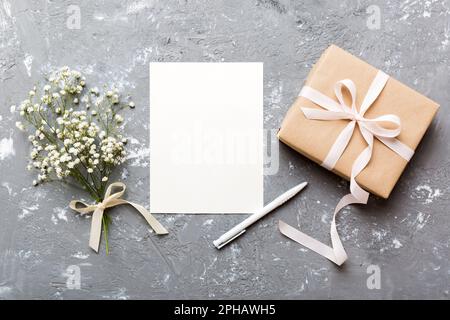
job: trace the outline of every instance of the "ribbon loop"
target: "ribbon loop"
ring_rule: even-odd
[[[134,207],[146,220],[155,232],[160,235],[168,234],[168,231],[160,224],[158,220],[141,205],[121,199],[126,189],[126,185],[121,182],[115,182],[109,185],[105,193],[105,196],[103,201],[94,205],[89,205],[79,200],[74,200],[70,202],[69,207],[82,215],[93,212],[91,226],[89,245],[94,251],[98,252],[100,241],[102,225],[102,219],[105,209],[117,206],[117,205],[128,204]],[[119,191],[114,192],[114,189],[119,189]]]
[[[283,222],[279,222],[279,229],[281,233],[339,265],[346,261],[347,255],[338,234],[335,221],[338,212],[347,205],[354,204],[367,204],[369,193],[356,183],[356,178],[364,169],[371,160],[373,148],[373,141],[375,137],[384,144],[407,161],[412,157],[414,151],[396,138],[401,133],[401,121],[399,117],[393,114],[384,115],[371,119],[363,117],[365,113],[381,93],[390,77],[379,70],[366,94],[359,110],[356,107],[356,87],[353,81],[349,79],[337,81],[334,87],[334,92],[338,102],[307,86],[303,87],[299,95],[308,99],[324,109],[301,108],[306,118],[312,120],[322,120],[329,121],[350,119],[349,124],[341,131],[322,164],[327,170],[332,170],[350,142],[356,123],[367,145],[367,146],[358,156],[352,165],[350,180],[350,193],[341,198],[334,211],[330,232],[332,246],[330,247],[316,240]],[[350,93],[351,106],[346,105],[343,92],[344,88]],[[385,123],[391,124],[393,128],[384,126]]]
[[[115,182],[111,184],[110,184],[107,189],[105,193],[105,199],[108,198],[113,198],[117,199],[121,197],[125,192],[126,188],[126,186],[124,183],[120,182]],[[112,193],[114,189],[119,189],[119,191],[117,191],[114,193]]]
[[[353,81],[348,79],[343,80],[339,81],[335,84],[335,94],[344,112],[350,113],[352,114],[356,114],[357,110],[355,105],[356,101],[356,87]],[[350,94],[351,98],[351,109],[347,105],[344,100],[343,94],[343,90],[344,86],[347,89]]]
[[[74,210],[78,212],[82,215],[92,212],[97,207],[94,205],[89,205],[79,200],[73,200],[69,203],[69,207],[73,210]]]

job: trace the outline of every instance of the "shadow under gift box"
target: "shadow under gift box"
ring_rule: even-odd
[[[390,77],[381,93],[365,114],[365,118],[371,119],[382,115],[391,114],[397,115],[401,120],[401,133],[396,138],[414,150],[415,150],[439,108],[438,104],[396,80]],[[329,121],[305,119],[301,107],[323,109],[304,97],[299,96],[288,111],[281,125],[278,136],[281,141],[303,155],[320,164],[323,162],[338,136],[350,120],[335,120]],[[378,70],[374,67],[334,45],[330,45],[325,51],[309,73],[305,85],[313,88],[325,95],[337,101],[334,92],[335,82],[345,79],[351,79],[356,84],[356,105],[358,110]],[[391,192],[407,164],[406,160],[374,137],[373,154],[367,166],[356,178],[357,183],[366,190],[385,199],[389,197]],[[368,145],[356,126],[348,146],[332,171],[349,181],[353,162]],[[346,101],[350,101],[350,97],[346,97]]]

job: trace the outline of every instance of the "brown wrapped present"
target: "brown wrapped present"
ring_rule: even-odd
[[[434,102],[366,63],[332,44],[323,54],[311,71],[298,97],[287,113],[278,134],[280,140],[309,158],[350,181],[350,193],[341,198],[334,211],[330,231],[332,246],[326,245],[280,220],[279,229],[281,233],[339,265],[346,261],[347,255],[337,232],[336,215],[344,207],[351,204],[366,204],[370,193],[378,195],[384,198],[388,197],[435,115],[439,106]]]
[[[401,122],[401,132],[396,138],[411,149],[415,150],[438,109],[438,104],[396,80],[390,77],[378,97],[370,106],[364,116],[367,120],[388,114],[392,114],[398,116]],[[322,108],[303,96],[299,96],[290,108],[282,124],[278,134],[280,140],[305,156],[320,164],[324,161],[331,148],[344,128],[348,125],[349,120],[338,120],[326,121],[307,119],[301,108]],[[337,102],[334,91],[335,83],[343,79],[351,79],[356,87],[356,95],[355,100],[357,108],[361,105],[372,82],[378,73],[377,69],[334,45],[330,45],[310,72],[305,84]],[[375,138],[372,155],[368,164],[356,178],[357,183],[366,190],[384,198],[388,197],[407,164],[405,159]],[[352,166],[354,162],[367,145],[360,131],[356,128],[345,150],[336,163],[332,171],[350,181]],[[348,92],[344,91],[344,100],[349,102]]]

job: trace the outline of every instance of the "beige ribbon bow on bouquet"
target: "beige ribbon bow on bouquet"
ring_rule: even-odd
[[[155,232],[160,235],[168,234],[168,231],[159,223],[155,217],[151,214],[141,205],[121,199],[125,191],[126,187],[124,183],[118,182],[114,182],[108,186],[107,191],[106,189],[104,200],[100,203],[94,205],[90,205],[78,200],[74,200],[70,202],[69,207],[82,215],[93,212],[91,226],[89,245],[94,251],[98,252],[101,235],[102,221],[103,214],[105,209],[124,204],[128,204],[132,206],[141,213]],[[113,188],[118,188],[121,190],[112,194]],[[84,207],[79,207],[80,204]]]

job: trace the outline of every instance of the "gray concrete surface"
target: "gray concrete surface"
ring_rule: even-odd
[[[450,287],[449,183],[450,116],[448,112],[450,97],[450,1],[289,1],[283,0],[171,1],[79,1],[81,19],[80,30],[67,28],[68,9],[75,1],[50,1],[0,0],[0,207],[0,299],[64,299],[253,298],[292,299],[429,298],[448,299]],[[10,114],[9,105],[19,103],[34,83],[42,82],[44,74],[64,64],[85,73],[90,83],[115,83],[134,97],[138,107],[127,115],[127,131],[134,140],[130,145],[131,157],[125,166],[117,170],[116,179],[123,179],[133,192],[127,198],[148,205],[149,162],[148,157],[148,63],[152,61],[264,61],[264,122],[267,129],[277,128],[311,66],[331,42],[341,46],[440,103],[442,108],[388,201],[372,197],[367,206],[347,208],[339,217],[339,230],[350,258],[342,269],[284,237],[277,231],[276,224],[280,217],[323,241],[329,241],[329,227],[332,210],[340,197],[347,192],[347,183],[284,146],[279,145],[279,171],[265,177],[265,202],[300,181],[307,180],[310,184],[303,194],[264,219],[231,245],[217,252],[211,241],[241,220],[242,216],[208,216],[158,215],[159,220],[171,231],[167,237],[156,237],[142,218],[130,208],[122,207],[110,211],[113,218],[110,239],[112,248],[110,255],[96,254],[87,247],[90,221],[74,214],[67,206],[70,200],[87,196],[61,185],[30,186],[34,176],[25,169],[29,146],[23,135],[14,128],[17,115]],[[381,273],[381,288],[369,290],[367,284],[369,265],[378,265]],[[66,284],[71,266],[79,266],[81,274],[81,289],[69,289]],[[372,4],[380,8],[380,29],[373,29],[367,10]]]

